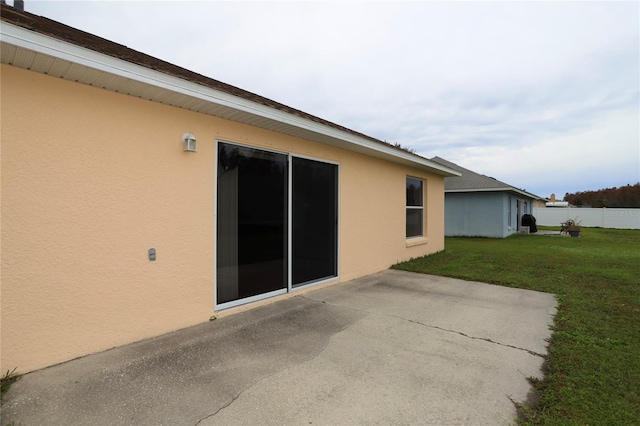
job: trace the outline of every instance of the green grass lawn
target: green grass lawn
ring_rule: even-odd
[[[583,228],[579,238],[536,235],[514,235],[505,239],[467,238],[447,238],[443,252],[395,265],[396,269],[439,275],[553,293],[558,296],[558,309],[545,365],[544,380],[532,380],[540,399],[523,409],[525,424],[612,425],[640,425],[640,231],[591,228]]]

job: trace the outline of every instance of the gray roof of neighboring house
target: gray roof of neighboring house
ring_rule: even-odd
[[[542,199],[542,197],[529,193],[522,189],[520,189],[491,177],[477,173],[446,160],[436,156],[430,160],[462,173],[461,176],[445,178],[445,192],[480,192],[503,191],[510,191],[535,199]]]

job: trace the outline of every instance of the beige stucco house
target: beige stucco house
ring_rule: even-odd
[[[339,283],[384,269],[397,262],[444,249],[444,177],[458,175],[453,170],[360,133],[83,32],[2,4],[1,136],[1,371],[16,368],[22,373],[189,326],[321,286]]]

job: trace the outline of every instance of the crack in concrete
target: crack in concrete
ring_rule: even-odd
[[[336,335],[344,331],[347,327],[332,335],[328,338],[326,343],[322,349],[318,351],[315,355],[309,358],[282,369],[274,372],[251,384],[243,389],[236,395],[226,404],[217,409],[215,412],[204,417],[197,421],[194,426],[199,425],[203,421],[207,419],[215,416],[223,410],[227,408],[233,404],[237,399],[247,391],[264,381],[276,375],[287,371],[307,362],[311,362],[321,355],[328,348],[331,338]],[[315,301],[321,303],[325,302]]]
[[[314,299],[307,296],[299,296],[305,299],[319,303],[325,303],[337,307],[345,309],[349,309],[354,311],[377,315],[387,316],[424,326],[425,327],[431,328],[446,332],[458,334],[469,339],[480,340],[490,343],[505,347],[507,347],[526,352],[532,355],[544,358],[547,356],[528,349],[494,341],[488,338],[478,337],[468,335],[459,331],[448,329],[433,325],[423,323],[419,321],[408,319],[400,316],[376,313],[368,311],[350,307],[338,305],[326,302],[327,301]]]
[[[194,426],[198,425],[203,421],[209,418],[213,417],[226,408],[235,402],[247,389],[251,388],[251,387],[256,384],[252,384],[252,385],[244,389],[239,393],[232,398],[228,403],[219,408],[215,412],[204,417],[203,417],[196,422]],[[255,382],[258,383],[260,382]]]
[[[379,315],[394,318],[445,332],[457,334],[470,339],[483,341],[501,346],[523,351],[535,356],[545,358],[545,355],[532,351],[528,349],[494,341],[488,338],[478,337],[468,335],[462,332],[424,323],[395,315],[382,314],[356,308],[329,303],[324,300],[313,299],[307,295],[299,295],[298,297],[317,303],[321,303],[340,308],[368,314]],[[266,376],[245,388],[232,398],[228,403],[221,407],[213,413],[201,418],[194,426],[198,425],[203,421],[216,415],[233,404],[237,399],[247,391],[264,381],[279,373],[285,372],[302,364],[313,361],[323,353],[328,347],[332,337],[350,327],[346,328],[333,335],[328,338],[326,343],[322,349],[317,354],[310,358],[299,362],[283,369]]]
[[[426,327],[435,329],[451,333],[458,334],[464,337],[475,340],[479,340],[494,344],[501,346],[510,348],[526,352],[532,355],[540,357],[545,359],[545,355],[533,351],[529,349],[523,348],[516,346],[495,341],[491,339],[482,337],[471,336],[459,331],[455,330],[448,329],[441,327],[427,324],[414,320],[409,319],[393,315],[389,315],[394,318],[403,320],[420,325]]]

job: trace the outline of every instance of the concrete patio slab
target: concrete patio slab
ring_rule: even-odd
[[[109,425],[119,424],[156,425],[342,424],[513,424],[517,412],[512,401],[523,402],[531,389],[526,377],[539,377],[556,305],[554,295],[400,271],[388,270],[349,282],[329,287],[148,340],[82,358],[25,375],[11,389],[2,407],[2,423],[24,424]]]

